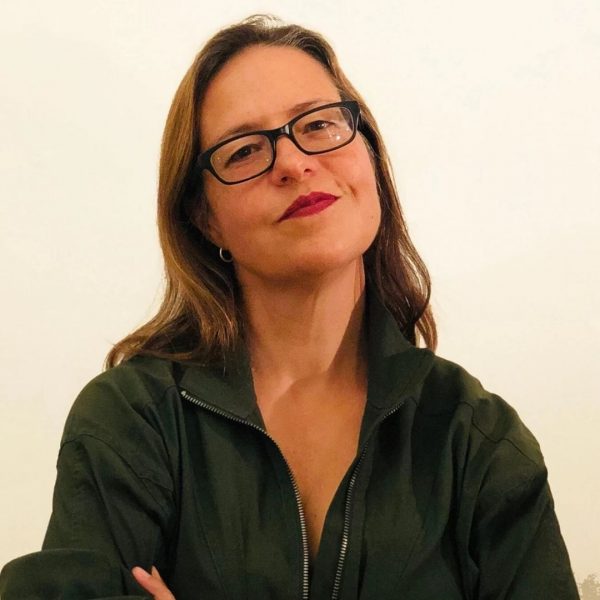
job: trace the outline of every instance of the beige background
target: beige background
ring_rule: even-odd
[[[150,315],[161,292],[161,263],[154,226],[156,172],[161,130],[175,87],[203,41],[220,26],[254,12],[270,11],[322,31],[333,43],[345,68],[376,114],[388,143],[412,234],[432,273],[442,355],[462,364],[515,407],[539,439],[547,461],[558,512],[578,581],[600,569],[599,382],[598,378],[600,215],[600,3],[596,0],[417,1],[324,3],[319,0],[216,3],[140,1],[5,1],[0,4],[0,248],[3,326],[0,341],[0,430],[2,489],[0,496],[0,563],[39,548],[49,515],[56,454],[64,418],[78,390],[97,373],[111,344]]]

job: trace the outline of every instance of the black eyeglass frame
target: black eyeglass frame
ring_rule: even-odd
[[[360,112],[360,107],[358,102],[354,100],[346,100],[322,105],[309,110],[296,116],[287,123],[280,127],[268,130],[258,130],[241,133],[225,140],[208,149],[199,155],[196,164],[198,178],[204,169],[208,170],[217,180],[226,185],[235,185],[255,178],[269,171],[274,165],[276,158],[276,142],[282,135],[288,137],[300,151],[308,155],[323,154],[342,148],[353,141],[359,128]],[[269,165],[258,173],[242,180],[233,182],[223,180],[217,173],[210,160],[214,152],[223,146],[243,137],[260,134],[266,136],[272,145],[272,159]],[[352,116],[353,132],[349,139],[338,146],[322,151],[308,151],[301,147],[294,135],[293,130],[295,123],[312,113],[335,107],[347,108]]]

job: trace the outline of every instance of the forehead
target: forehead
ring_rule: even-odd
[[[260,128],[269,128],[279,126],[294,116],[292,107],[309,102],[324,103],[339,100],[340,96],[334,83],[323,65],[303,51],[288,47],[251,46],[229,60],[208,85],[200,110],[201,143],[203,147],[211,146],[228,130],[246,123],[256,124]]]

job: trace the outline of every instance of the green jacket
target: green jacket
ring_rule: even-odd
[[[317,559],[309,566],[304,519],[295,482],[278,447],[267,434],[255,401],[247,360],[241,355],[219,370],[139,357],[99,375],[80,392],[67,421],[59,455],[53,510],[42,550],[6,564],[0,579],[2,600],[44,599],[147,598],[128,571],[134,566],[157,567],[178,600],[327,600],[575,599],[579,597],[556,518],[540,447],[510,405],[487,391],[461,368],[405,341],[389,313],[372,294],[368,299],[369,388],[357,457],[342,481],[327,514]]]

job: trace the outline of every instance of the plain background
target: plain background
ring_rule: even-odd
[[[540,441],[548,466],[558,514],[578,581],[600,568],[600,486],[598,474],[600,289],[598,274],[600,250],[600,3],[596,0],[353,1],[336,4],[318,0],[237,2],[79,1],[4,1],[0,6],[0,250],[2,294],[0,405],[0,563],[39,548],[50,512],[56,455],[65,416],[80,388],[99,371],[109,346],[152,315],[162,289],[161,260],[155,229],[155,191],[160,138],[168,108],[177,85],[203,41],[222,26],[256,12],[272,12],[323,32],[336,48],[343,67],[374,111],[386,139],[413,239],[429,267],[433,280],[433,305],[439,325],[441,355],[459,363],[512,404]]]

